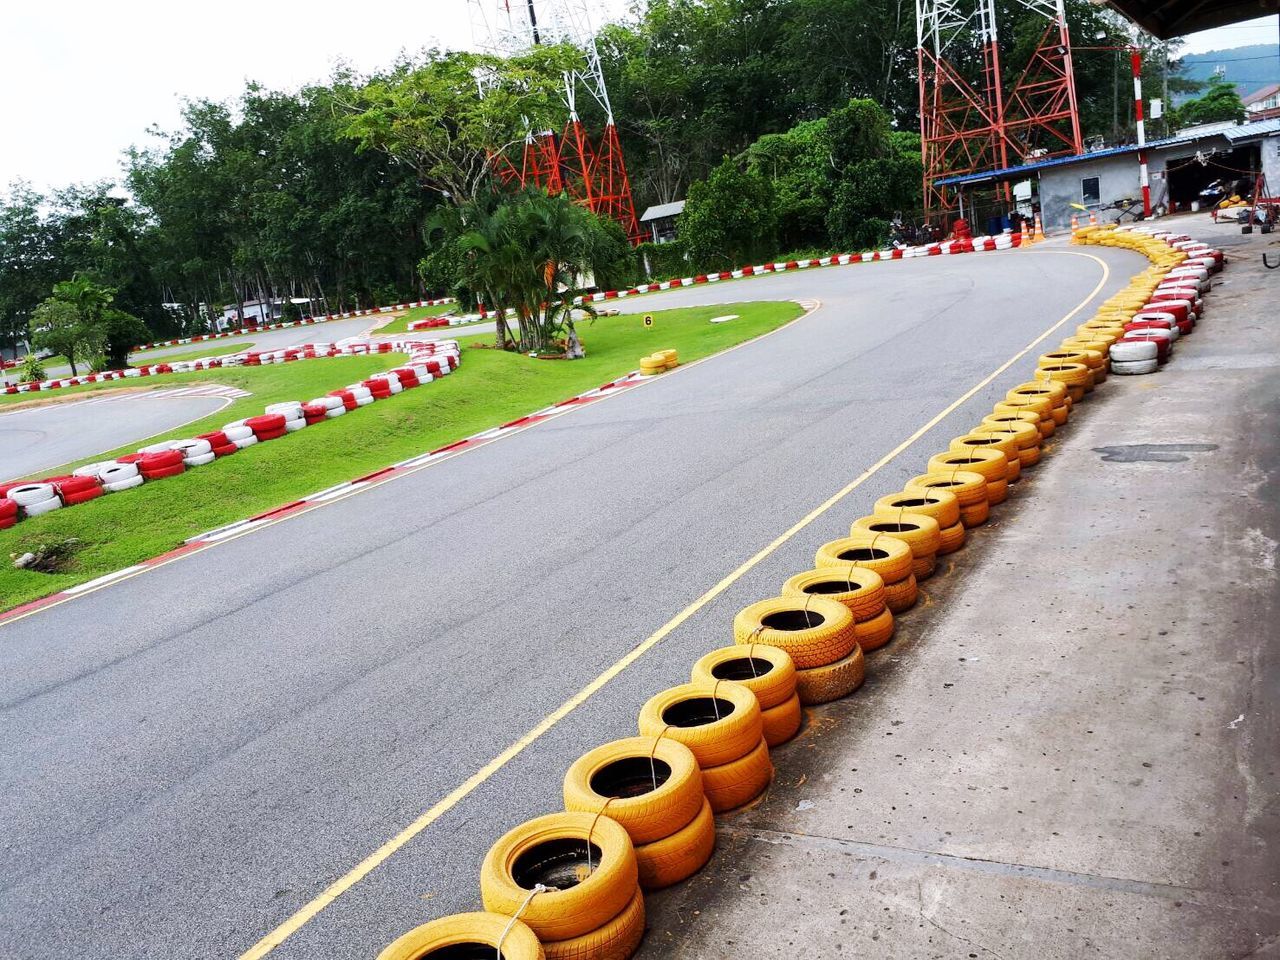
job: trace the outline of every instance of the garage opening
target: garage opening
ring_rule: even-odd
[[[1261,163],[1259,143],[1240,147],[1228,153],[1203,157],[1203,162],[1195,156],[1168,160],[1167,167],[1169,197],[1177,209],[1188,209],[1193,201],[1199,201],[1202,207],[1210,206],[1215,200],[1201,196],[1202,192],[1215,183],[1221,183],[1224,196],[1236,194],[1246,198],[1252,194],[1254,182]]]

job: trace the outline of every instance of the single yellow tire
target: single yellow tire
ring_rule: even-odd
[[[830,702],[852,694],[865,680],[865,660],[861,648],[855,647],[854,651],[836,663],[821,667],[797,671],[797,692],[802,705],[813,705]]]
[[[715,825],[711,807],[705,796],[701,798],[699,811],[692,821],[680,830],[667,837],[636,848],[640,887],[646,891],[660,889],[675,884],[691,876],[707,863],[713,853],[715,844]]]
[[[986,478],[980,474],[970,471],[960,470],[947,470],[940,473],[927,473],[911,478],[904,487],[906,493],[928,493],[935,490],[945,490],[955,496],[961,508],[987,504]]]
[[[1007,500],[1008,492],[1008,481],[1004,478],[988,482],[988,501],[989,505],[999,505]]]
[[[914,606],[918,598],[918,585],[916,577],[912,574],[901,580],[894,582],[886,583],[886,605],[892,613],[897,614],[904,612]]]
[[[776,597],[749,605],[735,616],[733,626],[735,642],[739,644],[762,643],[778,647],[790,655],[797,668],[806,668],[833,662],[845,656],[856,643],[853,635],[854,617],[847,607],[829,597],[807,595]]]
[[[700,807],[703,790],[701,773],[696,759],[688,747],[671,738],[633,737],[607,743],[588,752],[573,763],[565,775],[563,790],[565,809],[572,812],[605,813],[624,827],[634,844],[645,844],[669,835],[688,824]]]
[[[874,504],[873,513],[881,517],[892,518],[906,514],[921,514],[933,518],[941,529],[959,522],[959,502],[953,494],[943,489],[935,489],[925,494],[903,492],[882,497]]]
[[[968,455],[974,451],[986,451],[997,450],[1005,456],[1005,470],[1003,478],[1012,483],[1019,479],[1021,470],[1017,442],[1011,437],[985,433],[981,434],[968,434],[951,439],[950,452]]]
[[[907,543],[914,558],[929,557],[935,555],[940,544],[940,524],[933,518],[924,514],[905,513],[899,516],[889,517],[874,515],[858,518],[851,526],[851,535],[856,535],[860,532],[888,534]]]
[[[767,788],[773,777],[773,766],[769,756],[767,743],[762,737],[751,751],[733,761],[704,769],[704,791],[713,812],[720,813],[740,807],[756,798]]]
[[[963,451],[951,451],[933,456],[928,463],[928,473],[945,474],[950,470],[958,470],[977,473],[983,476],[988,483],[989,493],[991,484],[997,481],[1007,481],[1010,462],[1000,449],[971,448]]]
[[[1057,381],[1036,379],[1013,387],[1006,394],[1007,399],[1014,400],[1025,397],[1048,399],[1054,407],[1058,406],[1067,393],[1065,384]]]
[[[696,662],[692,670],[691,682],[709,687],[719,680],[729,680],[745,686],[755,694],[762,711],[767,711],[794,695],[795,683],[795,665],[790,655],[780,648],[766,644],[733,645],[711,651]]]
[[[849,609],[856,621],[876,616],[884,607],[884,587],[882,578],[874,570],[849,565],[843,568],[819,568],[794,575],[785,582],[782,589],[782,596],[821,596],[839,602]]]
[[[759,702],[748,688],[730,681],[717,681],[714,685],[684,684],[659,692],[642,707],[639,717],[639,731],[642,736],[660,736],[676,740],[689,747],[703,770],[738,758],[749,752],[762,737],[762,722]]]
[[[986,522],[989,517],[989,500],[981,503],[961,508],[961,521],[963,526],[968,529],[981,525]]]
[[[610,817],[580,812],[565,812],[538,817],[512,828],[489,849],[480,871],[481,899],[487,911],[513,917],[523,908],[520,918],[543,943],[580,937],[605,925],[625,909],[637,888],[638,874],[633,844],[625,829]],[[525,901],[539,881],[553,888]],[[588,837],[592,848],[592,873],[586,874]]]
[[[663,349],[665,350],[656,351],[654,356],[662,359],[662,361],[667,363],[675,361],[678,359],[678,351],[674,349]]]
[[[979,435],[990,434],[1012,438],[1016,452],[1032,448],[1039,449],[1042,439],[1037,425],[1015,415],[1009,419],[999,422],[987,422],[991,418],[986,418],[969,435]],[[1028,417],[1036,414],[1027,414]]]
[[[1084,355],[1069,351],[1057,350],[1039,356],[1037,362],[1038,369],[1066,364],[1085,364]]]
[[[1019,450],[1018,453],[1022,469],[1033,467],[1039,463],[1041,458],[1041,448],[1038,446]]]
[[[966,537],[965,526],[960,521],[952,526],[943,528],[940,533],[941,543],[938,555],[943,556],[955,552],[963,547]]]
[[[638,886],[622,911],[602,926],[586,934],[565,940],[543,942],[547,960],[628,960],[639,947],[645,930],[645,911],[642,893]]]
[[[815,557],[815,566],[819,568],[842,568],[853,565],[873,570],[887,583],[900,580],[909,575],[912,567],[912,554],[910,548],[904,541],[888,535],[879,533],[864,533],[843,538],[823,544],[818,550]],[[797,663],[798,668],[818,665]]]
[[[1022,409],[1016,412],[1006,411],[995,411],[983,417],[975,432],[994,427],[1015,426],[1023,424],[1035,431],[1035,443],[1039,443],[1044,439],[1040,430],[1041,416],[1032,410]]]
[[[893,636],[895,625],[894,615],[886,605],[877,616],[857,623],[855,630],[859,646],[865,653],[873,651],[887,644]]]
[[[1046,398],[1038,398],[1026,397],[1020,400],[1012,400],[1007,398],[1003,401],[994,405],[993,413],[997,415],[1024,410],[1035,410],[1039,416],[1038,425],[1042,438],[1047,438],[1053,435],[1056,429],[1056,424],[1053,418],[1053,403]]]
[[[500,940],[502,955],[507,960],[545,960],[545,953],[534,932],[525,924],[508,916],[484,912],[472,912],[443,917],[414,928],[396,939],[379,953],[378,960],[430,960],[438,956],[457,956],[469,948],[471,956],[480,956],[483,947],[496,951]]]
[[[794,693],[783,703],[762,711],[763,731],[764,740],[771,749],[792,739],[799,731],[802,721],[802,715],[798,695]]]

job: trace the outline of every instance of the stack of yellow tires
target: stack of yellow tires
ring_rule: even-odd
[[[640,370],[643,375],[652,376],[679,366],[678,353],[675,349],[665,349],[641,358],[640,363]]]

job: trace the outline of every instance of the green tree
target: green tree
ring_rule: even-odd
[[[100,338],[94,328],[86,322],[75,305],[63,299],[50,297],[37,306],[31,317],[32,345],[37,350],[47,350],[54,354],[65,357],[70,366],[72,375],[78,375],[78,366],[99,349]]]
[[[581,52],[562,46],[538,47],[526,55],[504,59],[482,54],[431,52],[421,66],[407,63],[351,92],[344,132],[364,149],[382,150],[414,171],[422,185],[458,205],[470,204],[486,186],[499,153],[523,140],[529,125],[540,127],[559,111],[563,72],[581,62]]]
[[[685,208],[679,219],[681,239],[698,270],[726,269],[748,263],[774,251],[777,219],[773,186],[761,173],[742,170],[736,161],[726,157],[705,180],[691,184]]]
[[[1176,113],[1178,125],[1181,126],[1228,121],[1242,121],[1247,113],[1233,84],[1219,78],[1214,78],[1206,91],[1201,97],[1187,101],[1178,108]]]
[[[782,134],[767,134],[756,141],[745,152],[747,169],[769,179],[775,191],[779,242],[784,249],[798,249],[812,245],[826,245],[827,237],[824,220],[831,199],[833,162],[826,118],[803,122]]]
[[[618,233],[609,230],[594,214],[561,195],[550,197],[539,191],[528,191],[492,206],[477,202],[462,211],[467,230],[458,240],[463,256],[463,279],[500,318],[499,333],[504,345],[528,352],[546,352],[561,331],[567,334],[571,356],[577,339],[572,320],[573,299],[581,293],[583,278],[604,276],[616,266]],[[514,318],[519,341],[506,339],[504,317]]]

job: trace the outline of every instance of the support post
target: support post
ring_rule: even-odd
[[[1149,219],[1152,214],[1152,208],[1145,131],[1145,124],[1141,74],[1142,54],[1139,47],[1135,46],[1130,49],[1130,55],[1134,89],[1138,155],[1140,170],[1140,183],[1142,194],[1144,218]]]

